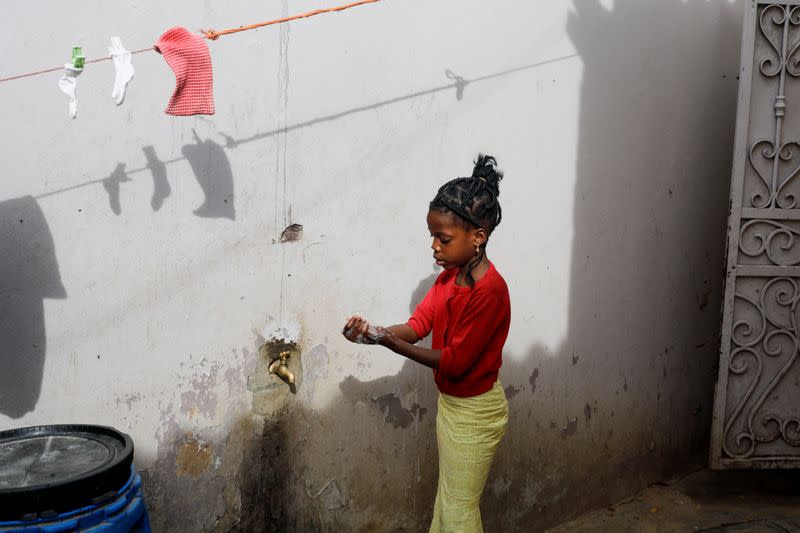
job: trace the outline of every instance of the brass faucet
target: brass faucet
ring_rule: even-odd
[[[269,366],[269,373],[276,375],[285,382],[290,385],[294,384],[295,380],[294,374],[288,369],[287,362],[290,357],[290,351],[285,351],[280,353],[280,356],[272,361]]]

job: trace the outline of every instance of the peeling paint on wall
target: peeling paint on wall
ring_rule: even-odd
[[[207,471],[211,464],[213,455],[211,445],[198,439],[190,432],[186,434],[185,442],[180,446],[176,456],[176,469],[178,476],[187,475],[196,477]]]

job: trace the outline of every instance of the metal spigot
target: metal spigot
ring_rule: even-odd
[[[271,362],[268,369],[270,374],[276,375],[285,382],[290,385],[294,384],[295,380],[294,374],[288,369],[287,362],[290,357],[290,351],[285,351],[280,353],[280,356]]]

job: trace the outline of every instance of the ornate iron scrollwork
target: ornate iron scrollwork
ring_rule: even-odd
[[[739,249],[742,254],[751,257],[767,256],[772,264],[778,266],[792,266],[800,264],[800,230],[778,220],[762,219],[753,219],[742,224],[739,237]]]
[[[735,347],[729,359],[728,370],[733,374],[747,380],[746,390],[727,418],[724,430],[723,449],[728,456],[735,459],[746,459],[753,455],[758,443],[768,443],[781,438],[790,446],[800,446],[800,419],[795,416],[762,411],[764,404],[796,361],[800,350],[798,339],[798,318],[800,295],[796,279],[785,277],[768,279],[761,288],[759,301],[738,293],[734,297],[756,314],[757,320],[741,318],[733,324],[731,340]],[[778,370],[770,375],[765,375],[765,356],[779,361]],[[744,416],[744,423],[736,424]],[[765,385],[762,377],[769,380]]]
[[[795,140],[783,140],[783,121],[786,111],[786,99],[785,88],[787,76],[795,78],[800,74],[800,58],[796,55],[800,44],[799,32],[792,32],[793,27],[800,25],[800,6],[792,6],[772,4],[763,9],[759,18],[759,31],[776,55],[762,58],[759,64],[759,71],[767,78],[778,77],[778,86],[774,104],[775,126],[773,139],[761,138],[752,143],[748,152],[748,161],[767,191],[755,193],[751,198],[752,206],[758,208],[774,208],[793,209],[797,207],[797,199],[790,193],[781,194],[788,183],[794,179],[800,171],[800,162],[792,166],[784,173],[781,162],[791,163],[795,154],[791,147],[800,148],[800,143]],[[756,160],[756,153],[767,162],[767,169],[762,168]],[[778,27],[779,31],[776,37],[774,32],[770,26]]]

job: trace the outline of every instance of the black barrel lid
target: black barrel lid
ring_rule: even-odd
[[[133,457],[133,443],[129,436],[110,427],[89,425],[47,425],[0,431],[0,522],[48,517],[100,502],[114,495],[129,479]]]

